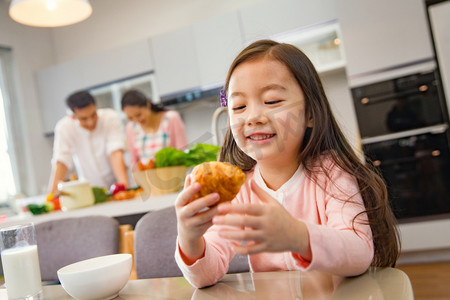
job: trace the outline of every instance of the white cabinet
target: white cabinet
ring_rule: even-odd
[[[194,35],[194,41],[197,54],[200,82],[202,86],[213,86],[222,85],[225,80],[228,69],[235,57],[243,48],[244,43],[241,31],[239,25],[239,16],[237,11],[216,16],[197,23],[193,25]]]
[[[272,35],[296,29],[297,28],[310,26],[316,24],[320,24],[337,18],[335,0],[280,0],[276,1],[270,0],[263,0],[241,9],[242,25],[244,33],[245,42],[250,42],[261,39],[267,38]]]
[[[183,28],[151,38],[151,43],[155,69],[155,74],[159,92],[162,97],[192,89],[206,88],[220,85],[224,81],[229,66],[236,55],[242,50],[243,44],[242,32],[239,26],[239,12],[230,12],[206,19],[187,27]]]
[[[86,89],[113,81],[148,72],[152,70],[151,57],[149,45],[147,40],[141,40],[100,54],[87,57],[54,66],[38,71],[35,75],[38,88],[44,127],[44,132],[48,134],[52,133],[57,121],[66,114],[66,109],[65,100],[67,96],[76,91],[82,89]]]
[[[294,31],[273,36],[273,40],[280,42],[292,44],[301,50],[310,59],[318,73],[324,73],[342,69],[346,66],[346,61],[342,43],[341,33],[339,24],[335,21],[304,28]]]
[[[425,9],[423,0],[379,0],[375,1],[363,0],[337,0],[338,19],[341,26],[347,62],[347,73],[350,79],[357,76],[363,76],[370,73],[383,71],[432,58],[433,54],[430,36],[427,25]]]
[[[76,61],[82,65],[83,74],[82,75],[84,87],[90,87],[107,83],[121,79],[130,77],[134,77],[139,74],[147,73],[153,69],[150,46],[148,40],[144,39],[109,50],[99,54],[86,57]]]
[[[44,133],[48,134],[52,133],[57,122],[61,118],[66,114],[66,107],[65,100],[69,94],[76,90],[80,89],[83,85],[82,72],[81,65],[74,63],[65,63],[41,70],[36,73],[36,77],[41,107],[41,112],[43,120]]]
[[[98,108],[113,108],[120,112],[121,117],[125,125],[128,120],[126,116],[121,109],[121,103],[122,95],[127,91],[133,89],[137,89],[149,98],[154,103],[159,103],[160,101],[159,95],[157,91],[154,73],[150,72],[145,74],[136,76],[113,82],[90,89],[89,91],[95,99]]]
[[[197,56],[194,40],[193,26],[189,26],[178,30],[156,36],[151,39],[151,46],[153,55],[157,85],[160,95],[165,95],[193,88],[200,85],[200,79]]]

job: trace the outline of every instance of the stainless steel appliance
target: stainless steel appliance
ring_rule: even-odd
[[[450,140],[447,109],[438,72],[433,69],[357,87],[351,88],[364,151],[374,164],[381,172],[387,184],[391,203],[395,214],[398,219],[407,220],[450,213]]]

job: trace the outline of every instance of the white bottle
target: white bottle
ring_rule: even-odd
[[[1,251],[1,257],[3,268],[5,283],[9,300],[10,299],[22,299],[36,295],[42,291],[41,280],[37,246],[35,245],[13,248]]]

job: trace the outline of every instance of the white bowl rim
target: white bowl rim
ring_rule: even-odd
[[[73,263],[63,267],[58,270],[56,274],[72,274],[85,272],[90,271],[126,261],[132,258],[132,255],[127,253],[120,253],[118,254],[114,254],[102,256],[91,258]],[[114,257],[118,259],[114,259],[114,262],[109,259]],[[82,269],[79,268],[81,265]]]

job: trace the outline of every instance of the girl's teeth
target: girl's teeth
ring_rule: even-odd
[[[262,140],[267,139],[273,136],[274,135],[260,135],[256,136],[250,136],[250,139],[255,140]]]

